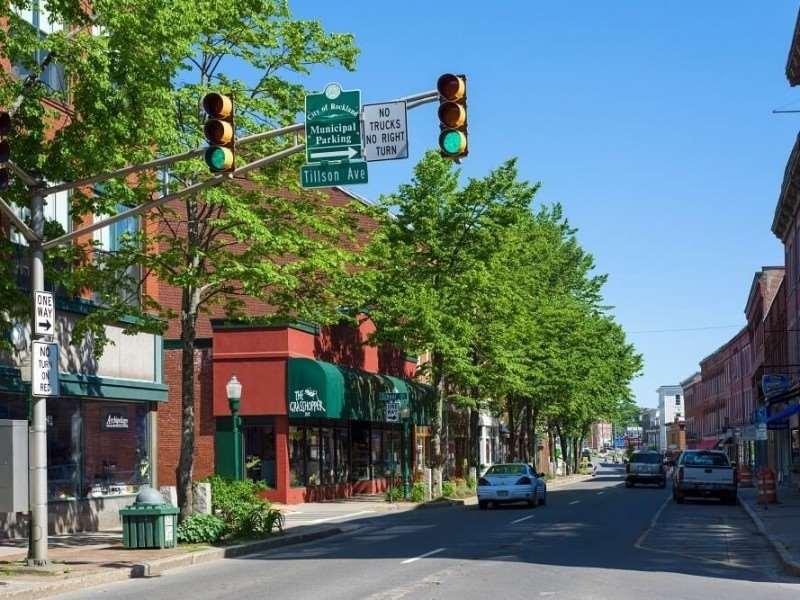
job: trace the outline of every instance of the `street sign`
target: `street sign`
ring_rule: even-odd
[[[327,85],[322,93],[308,94],[305,99],[306,120],[305,125],[306,149],[306,164],[301,169],[301,186],[308,188],[367,183],[367,166],[363,158],[360,114],[361,106],[360,90],[343,90],[338,83],[332,83]]]
[[[34,291],[34,320],[33,327],[35,335],[45,335],[52,336],[55,328],[55,310],[53,297],[52,293],[43,291]]]
[[[785,374],[763,374],[761,384],[764,395],[768,398],[776,396],[788,390],[791,386],[791,379],[789,375]]]
[[[350,160],[361,157],[361,130],[359,117],[360,109],[360,90],[342,90],[340,84],[332,83],[327,85],[323,93],[307,95],[305,99],[306,121],[305,125],[307,162],[319,162],[323,160]]]
[[[765,423],[759,423],[756,428],[756,435],[755,437],[757,441],[764,441],[768,439],[767,424]]]
[[[385,403],[385,417],[386,422],[391,422],[395,423],[399,422],[400,418],[400,401],[389,401]]]
[[[334,164],[306,164],[301,167],[301,185],[305,188],[327,187],[341,185],[363,184],[368,182],[368,178],[366,162],[362,162]]]
[[[32,395],[38,397],[42,397],[59,396],[58,364],[59,366],[59,347],[57,343],[34,341],[32,344],[32,357],[31,361],[32,375],[31,379]]]
[[[362,110],[363,144],[363,154],[366,161],[376,161],[402,159],[408,158],[407,112],[406,102],[402,101],[365,105]]]

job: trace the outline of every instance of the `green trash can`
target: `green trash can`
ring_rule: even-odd
[[[175,547],[177,542],[177,522],[178,508],[164,502],[162,497],[155,489],[148,487],[142,487],[133,504],[119,511],[123,527],[123,542],[125,548],[133,549],[154,548],[168,548]]]

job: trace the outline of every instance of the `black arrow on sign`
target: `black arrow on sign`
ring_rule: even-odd
[[[49,319],[44,322],[40,322],[38,323],[39,327],[44,329],[49,330],[51,327],[51,323],[49,320]]]

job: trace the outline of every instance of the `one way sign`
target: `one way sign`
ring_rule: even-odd
[[[34,291],[34,334],[52,336],[55,328],[55,310],[53,296],[50,292],[40,291]]]

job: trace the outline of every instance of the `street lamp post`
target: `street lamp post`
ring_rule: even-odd
[[[232,418],[232,422],[234,465],[233,476],[234,480],[239,480],[243,479],[239,430],[240,422],[239,412],[242,390],[242,385],[234,374],[226,385],[226,391],[230,410]]]
[[[400,410],[402,439],[401,464],[403,483],[403,493],[405,499],[409,498],[410,492],[410,460],[411,452],[410,419],[410,407],[407,402]]]

